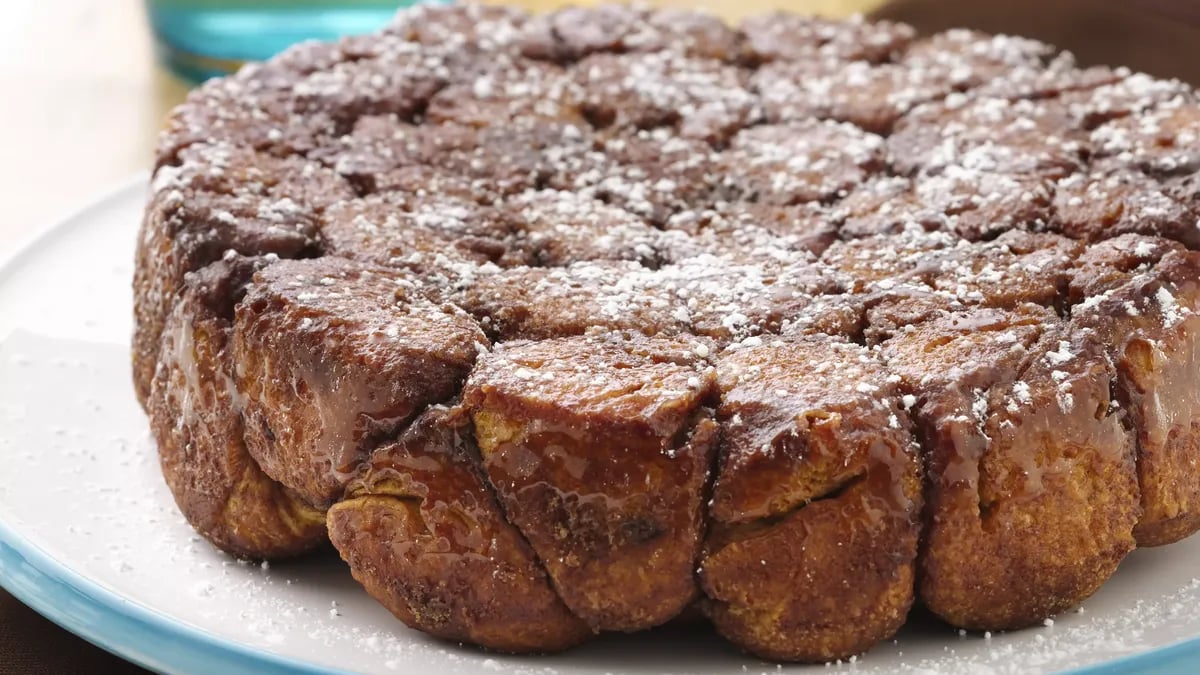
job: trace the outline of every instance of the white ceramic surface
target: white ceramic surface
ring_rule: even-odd
[[[155,620],[210,638],[202,649],[219,650],[233,644],[320,666],[357,671],[420,673],[633,673],[818,672],[827,667],[776,666],[740,655],[704,629],[671,629],[635,636],[609,636],[566,654],[547,657],[503,657],[436,641],[405,628],[364,593],[333,553],[271,567],[240,563],[215,551],[191,531],[177,511],[161,479],[145,419],[134,398],[129,376],[130,286],[134,241],[146,189],[139,179],[49,230],[0,269],[0,521],[19,546],[45,554],[38,565],[57,565],[94,585],[115,602],[114,612],[148,609]],[[1200,545],[1199,537],[1171,547],[1135,552],[1083,610],[1055,618],[1053,625],[1003,635],[962,634],[930,620],[914,619],[894,642],[881,645],[856,662],[827,666],[857,673],[909,672],[1016,673],[1077,668],[1102,663],[1111,667],[1168,668],[1172,673],[1200,667],[1191,645],[1145,657],[1158,648],[1200,638]],[[82,630],[115,651],[137,655],[136,638],[104,637],[104,614],[84,619]],[[166,669],[197,668],[167,661],[156,665]],[[1135,660],[1113,663],[1113,659],[1139,655]]]

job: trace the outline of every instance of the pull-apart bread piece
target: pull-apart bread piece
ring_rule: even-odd
[[[717,159],[717,169],[730,196],[741,201],[780,205],[834,200],[884,168],[884,139],[847,123],[811,120],[777,125],[764,125],[745,129],[732,138],[729,149]]]
[[[1173,239],[1194,250],[1200,246],[1200,176],[1192,174],[1158,180],[1135,168],[1125,167],[1114,161],[1095,162],[1089,171],[1072,175],[1059,181],[1055,186],[1053,228],[1070,237],[1091,242],[1104,241],[1129,232]]]
[[[816,258],[837,240],[838,230],[834,216],[817,203],[809,202],[792,205],[724,202],[711,208],[697,208],[680,211],[665,223],[664,241],[671,249],[663,253],[665,259],[676,262],[705,253],[744,259],[780,259],[794,253],[807,252]]]
[[[455,302],[478,318],[481,325],[500,340],[526,339],[533,340],[580,335],[593,328],[634,331],[647,335],[676,335],[687,331],[688,315],[680,310],[674,294],[654,282],[657,274],[631,261],[602,261],[579,262],[560,268],[517,267],[501,270],[484,270],[454,297]]]
[[[134,382],[140,400],[144,402],[153,376],[162,327],[177,298],[185,274],[221,259],[229,250],[245,255],[275,254],[287,258],[313,256],[319,251],[318,214],[328,204],[354,196],[348,184],[323,167],[296,157],[277,158],[225,144],[192,146],[181,153],[179,166],[161,166],[154,176],[153,195],[147,207],[138,243],[134,283],[135,329],[133,339]]]
[[[938,101],[953,93],[966,91],[1017,75],[1044,73],[1043,66],[1053,55],[1053,50],[1043,43],[1009,36],[992,36],[965,30],[954,30],[917,41],[908,49],[892,54],[882,63],[860,57],[844,58],[823,54],[819,58],[776,60],[759,67],[752,82],[763,97],[767,118],[772,121],[817,117],[849,122],[874,133],[888,133],[896,121],[919,104]],[[796,36],[783,37],[782,28],[791,22],[784,21],[770,29],[781,32],[776,39],[792,41]],[[1071,60],[1064,60],[1056,70],[1070,72]],[[889,36],[880,31],[881,47],[887,45]],[[888,24],[877,24],[877,30]]]
[[[882,345],[882,353],[910,404],[927,462],[925,526],[920,557],[919,594],[926,607],[956,626],[984,630],[1020,628],[1076,605],[1107,579],[1134,545],[1133,529],[1140,511],[1133,442],[1122,422],[1123,412],[1109,394],[1113,369],[1096,331],[1062,323],[1054,313],[1033,305],[1007,310],[983,308],[948,314],[900,332]]]
[[[707,613],[723,636],[753,653],[784,660],[825,660],[848,657],[893,634],[903,623],[912,602],[921,502],[919,457],[895,382],[878,359],[862,346],[827,337],[755,337],[736,344],[718,358],[722,438],[710,512],[712,523],[700,569]]]
[[[430,195],[415,195],[398,192],[384,192],[342,202],[331,206],[321,218],[321,232],[326,254],[387,266],[406,268],[426,278],[455,265],[473,266],[500,260],[507,255],[511,233],[493,210],[458,196]]]
[[[905,49],[914,39],[915,31],[911,26],[886,21],[868,22],[859,17],[842,22],[779,11],[774,11],[746,18],[739,26],[739,33],[745,38],[745,48],[752,62],[798,61],[812,60],[884,62]]]
[[[760,100],[747,87],[747,71],[719,61],[687,56],[669,51],[624,54],[598,53],[584,58],[574,69],[579,85],[584,90],[583,113],[593,126],[603,129],[645,129],[659,127],[673,127],[680,137],[721,143],[742,128],[753,124],[762,118]]]
[[[865,315],[864,340],[874,345],[900,331],[942,314],[972,307],[1012,308],[1027,303],[1056,308],[1065,303],[1065,293],[1072,266],[1083,245],[1055,234],[1012,230],[989,242],[968,242],[943,232],[906,231],[895,235],[878,235],[836,243],[825,253],[824,262],[855,280],[850,288],[862,299]]]
[[[941,101],[919,106],[899,121],[887,141],[890,158],[896,171],[904,175],[935,174],[951,166],[958,165],[1017,175],[1033,175],[1060,178],[1079,170],[1086,155],[1088,135],[1071,117],[1066,108],[1054,101],[1022,99],[1015,101],[1004,98],[954,94]]]
[[[695,567],[704,533],[703,508],[718,431],[709,404],[715,393],[715,373],[704,357],[711,351],[707,342],[697,339],[679,340],[597,332],[585,336],[503,344],[481,358],[464,391],[463,406],[470,412],[485,470],[512,523],[520,529],[542,561],[564,603],[593,629],[633,631],[657,625],[677,616],[696,596]]]
[[[234,308],[254,273],[270,263],[268,259],[230,256],[184,278],[181,296],[165,323],[157,368],[146,406],[158,449],[164,477],[182,513],[199,533],[220,548],[240,557],[275,558],[301,553],[325,541],[325,516],[290,490],[267,476],[248,452],[243,437],[244,428],[241,399],[233,381],[235,365],[232,342]]]
[[[842,223],[840,232],[844,238],[867,237],[878,234],[898,234],[909,228],[930,231],[946,231],[972,241],[991,238],[1013,229],[1043,229],[1051,220],[1051,205],[1055,186],[1053,180],[1039,175],[1018,175],[952,165],[933,175],[922,175],[911,178],[888,176],[865,183],[834,205],[833,210]]]
[[[444,406],[431,406],[393,441],[374,450],[361,475],[349,484],[346,499],[331,507],[329,514],[330,537],[355,576],[373,596],[409,626],[443,638],[471,642],[505,652],[553,651],[569,647],[585,639],[592,632],[562,604],[529,544],[509,521],[480,470],[479,453],[472,440],[469,417]]]
[[[776,332],[782,323],[823,294],[841,291],[845,281],[835,271],[807,260],[805,254],[785,255],[783,261],[775,259],[746,262],[705,254],[650,270],[629,261],[578,262],[563,268],[536,268],[518,267],[480,274],[454,298],[500,339],[540,339],[583,334],[593,327],[635,331],[648,336],[690,334],[711,338],[721,343],[764,332]]]
[[[1073,322],[1093,328],[1102,338],[1116,367],[1116,401],[1125,411],[1136,436],[1142,511],[1135,533],[1139,545],[1150,546],[1171,543],[1200,530],[1200,392],[1194,380],[1200,366],[1200,254],[1163,239],[1128,234],[1092,247],[1082,258],[1071,288],[1076,304],[1072,307]]]
[[[449,399],[458,392],[479,351],[487,348],[488,340],[473,319],[460,309],[429,300],[416,277],[401,270],[366,265],[331,257],[316,260],[282,261],[258,272],[237,309],[233,344],[238,390],[244,398],[247,446],[264,471],[316,507],[325,508],[340,498],[346,484],[373,446],[393,437],[426,406]]]

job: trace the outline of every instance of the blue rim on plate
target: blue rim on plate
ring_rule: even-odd
[[[168,673],[215,672],[232,675],[299,673],[328,675],[346,672],[288,658],[221,638],[126,599],[71,570],[19,535],[4,522],[0,522],[0,585],[22,602],[63,628],[114,654],[154,671]]]
[[[232,675],[299,673],[317,675],[334,675],[349,672],[327,668],[285,657],[221,638],[126,599],[67,568],[0,521],[0,584],[18,599],[63,628],[114,654],[155,671],[167,673],[217,672]],[[1112,673],[1154,673],[1164,675],[1188,675],[1200,669],[1200,636],[1166,647],[1068,671],[1072,675],[1106,675]]]

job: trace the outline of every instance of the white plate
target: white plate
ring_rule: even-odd
[[[738,654],[705,629],[669,629],[633,636],[607,636],[566,654],[544,657],[504,657],[434,640],[405,628],[365,594],[333,554],[267,567],[240,563],[215,551],[192,532],[177,511],[161,479],[145,419],[133,396],[128,360],[131,262],[145,191],[143,177],[48,230],[0,268],[0,584],[55,621],[110,650],[155,669],[172,672],[394,671],[408,673],[647,673],[788,672],[825,671],[825,667],[777,666]],[[831,666],[860,673],[904,672],[1015,673],[1090,668],[1185,673],[1200,668],[1200,543],[1200,537],[1171,547],[1135,552],[1083,610],[1058,617],[1051,626],[989,636],[959,633],[934,621],[915,618],[896,640],[879,646],[856,662]]]

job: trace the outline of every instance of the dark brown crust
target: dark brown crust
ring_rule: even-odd
[[[884,343],[882,352],[901,379],[900,386],[916,399],[915,419],[929,461],[919,593],[926,606],[954,625],[983,630],[1011,629],[1029,625],[1076,605],[1109,577],[1125,554],[1134,547],[1133,528],[1139,514],[1133,443],[1108,395],[1113,370],[1094,331],[1061,325],[1051,313],[1023,309],[1016,313],[979,310],[931,321]]]
[[[739,27],[746,40],[746,48],[751,58],[757,61],[790,60],[863,60],[873,62],[885,61],[903,49],[916,35],[911,26],[888,22],[865,22],[860,18],[849,21],[834,21],[777,11],[747,18]]]
[[[1086,270],[1074,280],[1076,292],[1087,295],[1074,310],[1074,320],[1081,325],[1094,327],[1103,338],[1117,367],[1116,390],[1118,401],[1128,415],[1136,435],[1142,513],[1134,532],[1139,545],[1152,546],[1172,543],[1200,530],[1200,483],[1194,479],[1200,472],[1200,396],[1191,376],[1200,362],[1200,257],[1196,252],[1185,252],[1153,239],[1125,238],[1125,261],[1111,260],[1099,269]],[[1135,254],[1140,252],[1152,252],[1163,256],[1149,271],[1139,271]]]
[[[324,513],[305,504],[288,489],[267,477],[248,453],[243,438],[243,421],[237,392],[234,386],[231,341],[233,307],[255,271],[266,265],[266,261],[231,256],[187,277],[180,299],[165,324],[159,364],[146,405],[158,447],[164,477],[186,519],[210,542],[236,556],[250,558],[280,558],[305,552],[325,542]]]
[[[524,28],[520,37],[521,53],[531,58],[563,62],[575,61],[595,53],[650,52],[669,50],[685,55],[734,62],[742,60],[742,36],[716,17],[692,12],[668,9],[655,11],[616,5],[608,5],[590,9],[569,7],[534,17]]]
[[[848,657],[893,634],[903,622],[911,604],[920,510],[920,463],[906,414],[900,409],[896,391],[883,366],[859,346],[826,338],[776,339],[729,353],[718,362],[723,402],[718,412],[722,427],[722,448],[710,514],[714,522],[699,573],[709,601],[704,606],[719,631],[741,646],[765,657],[786,660],[816,660]]]
[[[399,270],[366,266],[332,257],[310,261],[282,261],[257,273],[237,309],[233,345],[238,390],[245,399],[246,443],[263,470],[315,506],[325,508],[341,497],[344,486],[374,444],[395,434],[425,406],[452,397],[465,378],[479,350],[487,347],[487,339],[473,320],[457,308],[432,302],[422,292],[419,280]]]
[[[602,338],[584,337],[505,345],[481,359],[464,392],[464,406],[470,411],[486,471],[512,522],[520,529],[538,554],[567,606],[594,629],[633,631],[665,623],[684,609],[698,594],[692,576],[703,535],[702,509],[717,428],[704,404],[713,392],[714,374],[694,352],[705,343],[615,336]]]
[[[1159,181],[1137,170],[1106,162],[1094,166],[1089,173],[1074,175],[1060,180],[1055,188],[1053,227],[1067,236],[1086,241],[1104,241],[1128,232],[1174,239],[1193,249],[1200,247],[1200,188],[1197,176],[1191,175]]]
[[[245,255],[275,254],[281,257],[304,257],[317,252],[317,214],[329,203],[352,196],[349,187],[330,172],[297,158],[280,159],[227,145],[199,145],[180,152],[181,167],[161,167],[155,174],[154,193],[146,210],[137,249],[134,282],[135,332],[132,340],[135,389],[144,405],[155,367],[159,339],[165,319],[173,307],[185,274],[220,259],[229,250]]]
[[[740,132],[730,141],[730,148],[717,160],[718,168],[725,177],[725,186],[734,198],[742,201],[784,205],[818,201],[830,201],[844,194],[884,167],[883,138],[844,123],[808,119],[787,124],[757,126]]]
[[[895,169],[901,174],[910,175],[920,172],[936,173],[956,165],[979,166],[1016,175],[1035,175],[1050,178],[1063,177],[1079,169],[1086,153],[1087,134],[1073,121],[1065,108],[1054,103],[1026,100],[1013,101],[999,97],[974,97],[956,94],[940,102],[919,106],[899,121],[887,142]]]
[[[377,449],[366,464],[364,474],[349,485],[346,499],[331,507],[328,518],[331,538],[357,579],[377,599],[405,623],[442,638],[470,642],[503,652],[557,651],[580,643],[591,631],[562,604],[529,546],[509,522],[479,473],[475,449],[469,435],[469,421],[445,407],[434,406],[413,421],[396,442]]]
[[[306,45],[195,90],[167,123],[137,251],[133,353],[135,388],[151,417],[168,481],[185,515],[215,544],[244,557],[294,554],[322,539],[322,511],[356,577],[406,623],[434,634],[507,651],[562,650],[596,630],[641,630],[698,605],[734,644],[770,659],[825,660],[858,653],[896,630],[915,596],[957,626],[996,630],[1035,622],[1088,596],[1133,546],[1169,543],[1200,529],[1199,259],[1200,102],[1188,86],[1109,68],[1079,68],[1070,55],[1036,41],[957,30],[918,39],[907,25],[764,14],[735,28],[695,11],[572,7],[536,18],[509,7],[457,5],[405,10],[380,34]],[[436,557],[445,533],[472,521],[495,536],[452,540],[460,558]]]

